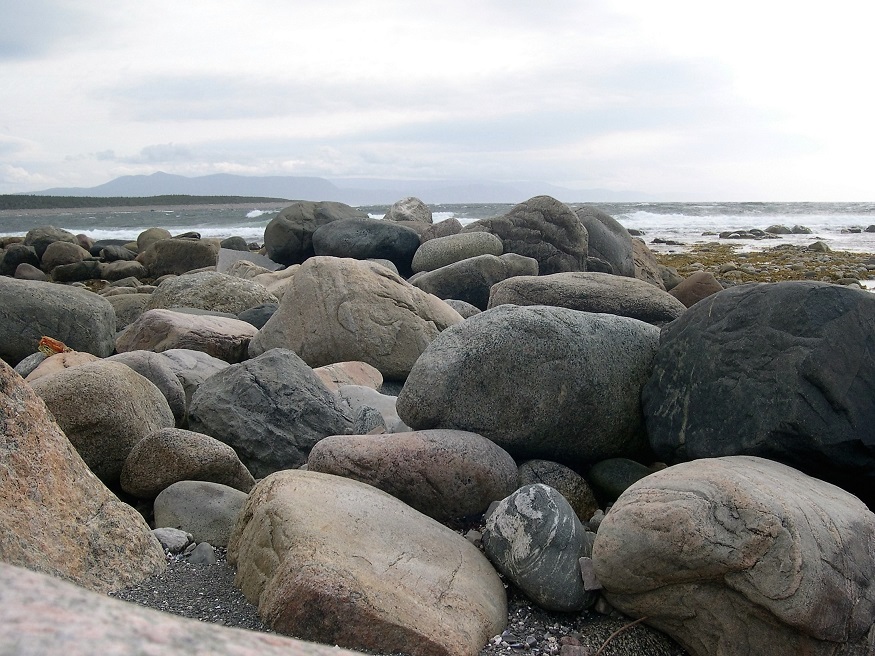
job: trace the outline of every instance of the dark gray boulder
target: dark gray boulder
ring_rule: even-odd
[[[554,489],[542,484],[524,485],[506,498],[488,515],[483,533],[483,545],[487,556],[500,572],[518,587],[537,605],[547,610],[562,612],[578,612],[594,604],[598,596],[598,591],[589,592],[585,589],[578,559],[591,556],[591,541],[586,538],[584,527],[567,501]]]
[[[105,298],[86,290],[45,282],[0,277],[0,356],[12,365],[35,352],[41,337],[47,336],[60,340],[74,350],[85,351],[99,357],[105,357],[112,354],[115,348],[116,316],[113,307]]]
[[[559,463],[546,460],[535,459],[523,462],[518,469],[519,487],[539,483],[549,486],[561,494],[572,507],[582,523],[588,521],[599,508],[594,494],[587,481],[579,474],[570,468]]]
[[[393,263],[401,275],[408,276],[411,271],[411,263],[415,253],[421,244],[418,233],[409,228],[394,222],[368,218],[348,218],[333,221],[318,228],[312,235],[313,254],[358,259],[385,259]]]
[[[367,214],[345,204],[336,202],[319,202],[301,201],[288,206],[269,222],[265,229],[264,246],[268,257],[275,262],[286,265],[299,264],[314,255],[312,240],[312,235],[318,228],[335,220],[349,218],[367,218]]]
[[[687,309],[680,301],[666,292],[638,279],[596,272],[568,272],[544,276],[521,276],[508,279],[498,283],[491,289],[488,306],[493,307],[503,304],[526,305],[549,305],[590,312],[604,313],[633,318],[659,326],[678,318]]]
[[[152,278],[157,278],[170,274],[177,275],[203,268],[216,266],[220,248],[218,239],[177,238],[155,240],[137,256],[137,260],[145,266]]]
[[[260,329],[265,325],[270,318],[277,310],[279,306],[278,303],[264,303],[237,313],[237,318],[248,323]]]
[[[782,462],[851,491],[871,504],[875,503],[875,344],[875,295],[823,282],[799,282],[739,285],[709,296],[689,309],[680,319],[664,328],[652,376],[642,392],[649,437],[655,453],[669,463],[728,455],[754,455]]]
[[[649,377],[658,343],[659,328],[633,319],[545,306],[524,307],[503,305],[472,317],[440,333],[415,363],[395,404],[400,418],[413,429],[454,428],[478,433],[494,441],[516,458],[542,458],[575,465],[620,456],[647,459],[648,449],[640,403],[640,389]]]
[[[132,261],[135,259],[137,254],[122,245],[115,245],[110,244],[106,245],[100,245],[100,248],[97,254],[103,262],[126,261]]]
[[[24,245],[33,247],[38,257],[42,259],[44,253],[49,245],[57,241],[62,241],[78,245],[78,240],[75,235],[65,230],[51,226],[41,226],[30,230],[26,235],[24,241]]]
[[[607,262],[611,267],[615,275],[634,277],[635,273],[632,245],[632,238],[628,231],[615,219],[600,209],[589,206],[585,206],[574,211],[588,232],[588,256]]]
[[[462,232],[486,231],[501,238],[505,253],[517,253],[537,260],[540,274],[549,274],[564,271],[585,271],[588,248],[588,237],[586,229],[577,216],[568,206],[549,196],[537,196],[517,205],[504,215],[475,222],[465,227]]]
[[[615,501],[626,489],[639,480],[651,474],[654,470],[638,462],[625,458],[612,458],[598,462],[587,471],[586,478],[602,502],[606,504]]]
[[[13,276],[19,264],[27,264],[39,269],[40,265],[40,260],[33,246],[29,246],[22,243],[13,243],[2,251],[4,257],[0,261],[0,275],[9,276]]]
[[[97,279],[101,278],[102,270],[100,261],[94,260],[83,260],[83,261],[55,266],[52,270],[51,277],[55,282],[76,282]]]
[[[194,394],[189,409],[189,429],[212,436],[233,447],[243,462],[256,478],[262,478],[276,471],[298,467],[306,462],[308,453],[319,440],[329,435],[350,434],[354,420],[335,395],[330,392],[312,370],[292,350],[272,349],[253,359],[226,368],[203,382]]]
[[[487,308],[491,287],[497,283],[515,276],[537,276],[538,264],[536,260],[513,253],[508,253],[498,257],[494,255],[479,255],[420,274],[411,280],[413,285],[442,299],[457,299],[468,303],[483,311]]]

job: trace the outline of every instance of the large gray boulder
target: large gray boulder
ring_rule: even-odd
[[[651,444],[658,457],[670,463],[698,458],[728,455],[755,455],[777,460],[845,488],[872,505],[875,501],[875,407],[871,401],[875,389],[875,351],[871,344],[875,313],[875,295],[819,281],[740,285],[717,293],[689,308],[681,318],[663,329],[652,377],[644,388],[642,398]]]
[[[264,245],[267,255],[271,260],[284,265],[299,264],[314,255],[312,239],[313,233],[320,227],[338,219],[355,218],[367,218],[367,214],[345,204],[336,202],[319,202],[301,201],[288,206],[269,222],[264,232]]]
[[[544,276],[519,276],[499,282],[492,288],[489,297],[489,308],[503,304],[526,305],[549,305],[590,312],[604,313],[630,317],[659,326],[674,320],[686,311],[686,306],[673,296],[641,280],[598,272],[567,272]]]
[[[328,256],[359,259],[384,259],[393,263],[402,275],[409,275],[411,270],[411,262],[420,244],[418,232],[394,222],[368,218],[350,218],[336,220],[320,227],[312,234],[313,251],[316,256]]]
[[[288,348],[295,351],[312,368],[343,361],[363,361],[377,368],[386,379],[403,379],[427,345],[445,328],[461,321],[461,316],[440,300],[413,286],[378,264],[342,258],[313,257],[303,264],[287,283],[278,309],[253,339],[249,348],[249,356],[256,356],[272,348]]]
[[[0,547],[0,568],[16,565],[72,581],[88,589],[106,592],[131,586],[165,569],[164,553],[145,521],[132,507],[122,502],[97,479],[73,447],[39,397],[8,365],[0,361],[0,417],[4,418],[0,430]],[[9,592],[5,581],[0,587],[0,598]],[[22,653],[18,648],[10,650],[0,647],[0,652]],[[0,614],[8,610],[8,603],[1,602]],[[0,643],[10,644],[12,639],[8,634]],[[0,627],[10,628],[6,620],[0,620]]]
[[[101,358],[113,354],[116,329],[116,316],[112,305],[105,299],[89,291],[51,283],[0,277],[0,357],[13,365],[36,351],[40,340],[45,335],[61,341],[74,350],[88,352]]]
[[[217,272],[208,271],[184,275],[163,281],[149,297],[148,309],[195,308],[217,312],[236,314],[248,309],[267,303],[277,304],[277,298],[262,285],[252,281]]]
[[[634,319],[544,306],[523,307],[503,305],[472,317],[440,334],[417,361],[397,399],[398,414],[412,429],[451,428],[476,432],[496,442],[516,458],[545,458],[574,465],[616,456],[642,457],[648,450],[639,392],[651,373],[660,329]]]
[[[78,245],[78,239],[71,232],[52,226],[41,226],[28,231],[22,243],[26,246],[30,246],[34,248],[38,258],[42,259],[47,248],[54,242],[61,241]]]
[[[514,207],[506,215],[477,221],[465,227],[462,233],[484,231],[497,235],[502,241],[505,253],[511,252],[536,259],[540,274],[549,274],[565,271],[585,271],[588,249],[588,237],[586,229],[577,216],[568,206],[549,196],[536,196]]]
[[[8,245],[5,249],[0,249],[0,275],[5,276],[12,276],[19,270],[19,266],[26,264],[41,272],[40,268],[40,261],[33,246],[28,246],[22,243],[13,243]]]
[[[609,264],[615,275],[634,277],[635,269],[633,255],[632,238],[628,231],[615,219],[600,209],[590,206],[584,206],[574,211],[588,232],[588,256],[597,258]]]
[[[751,457],[728,457],[693,461],[655,473],[630,487],[617,501],[599,526],[592,557],[596,574],[611,605],[633,618],[647,617],[645,622],[671,635],[692,654],[712,654],[724,656],[771,656],[776,654],[871,655],[875,632],[875,560],[871,554],[875,540],[875,516],[857,499],[838,488],[772,461]]]
[[[502,500],[487,516],[483,534],[483,545],[487,556],[503,574],[539,606],[550,611],[567,612],[579,611],[595,603],[599,593],[585,590],[578,559],[591,556],[591,543],[580,520],[564,497],[551,487],[540,483],[523,486]]]
[[[385,653],[403,652],[415,656],[476,656],[490,638],[502,632],[507,622],[506,596],[500,578],[479,550],[458,534],[372,486],[349,479],[307,471],[291,470],[275,473],[256,485],[241,513],[228,550],[228,562],[237,567],[235,582],[274,630],[325,643]]]
[[[481,255],[490,255],[499,256],[504,253],[502,240],[489,232],[470,232],[429,239],[421,244],[415,254],[411,265],[414,272],[432,271],[456,262]]]
[[[392,205],[384,216],[384,220],[399,222],[406,222],[411,221],[431,225],[433,221],[432,211],[423,201],[415,197],[405,197]]]
[[[105,360],[124,364],[149,380],[159,389],[167,401],[177,425],[182,423],[186,415],[187,408],[185,390],[182,383],[176,375],[169,359],[162,354],[141,350],[113,355]]]
[[[201,268],[216,266],[220,247],[220,241],[216,239],[173,238],[154,241],[137,255],[137,261],[144,265],[152,278],[156,278],[169,274],[178,275]]]
[[[241,460],[257,479],[276,471],[300,466],[306,462],[307,454],[319,440],[329,435],[348,434],[352,428],[352,419],[335,395],[330,392],[316,375],[294,352],[284,349],[273,349],[255,358],[223,370],[202,383],[194,394],[189,410],[189,426],[191,430],[210,435],[234,448]]]
[[[227,546],[241,509],[246,501],[248,495],[241,490],[215,482],[183,480],[172,484],[160,492],[154,502],[154,522],[156,528],[175,528],[191,534],[196,542],[206,542],[213,546],[222,547]]]
[[[453,299],[466,302],[482,310],[487,309],[491,287],[502,281],[515,276],[537,276],[539,263],[533,258],[521,256],[515,253],[507,253],[499,257],[492,255],[478,255],[419,275],[411,281],[415,286],[442,299]]]
[[[353,435],[328,437],[316,444],[309,455],[308,470],[351,478],[373,486],[391,494],[419,511],[440,521],[456,520],[483,512],[491,502],[501,500],[517,488],[517,470],[515,462],[503,449],[479,435],[463,431],[434,430],[377,435]]]

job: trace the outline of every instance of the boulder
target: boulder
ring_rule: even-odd
[[[586,480],[579,474],[565,465],[547,460],[534,459],[523,462],[518,468],[519,486],[538,484],[543,484],[557,491],[570,505],[581,522],[587,522],[599,508],[593,492]]]
[[[103,262],[110,263],[118,261],[133,261],[136,257],[137,253],[128,249],[124,245],[108,244],[95,245],[98,246],[98,255]]]
[[[239,320],[249,323],[258,329],[262,328],[279,307],[278,303],[271,302],[258,305],[240,312],[236,315]]]
[[[182,423],[186,415],[186,400],[185,389],[176,374],[170,360],[162,354],[143,350],[136,350],[114,355],[105,360],[109,361],[118,362],[127,366],[152,382],[161,392],[168,404],[178,426]]]
[[[479,435],[463,431],[434,430],[377,435],[351,435],[327,437],[315,445],[308,460],[308,470],[352,478],[385,491],[423,513],[442,522],[456,520],[484,512],[491,502],[501,500],[517,488],[517,467],[510,455],[492,442]]]
[[[650,375],[660,329],[634,319],[544,306],[523,307],[503,305],[477,315],[441,333],[417,361],[397,399],[398,416],[414,429],[451,428],[476,432],[494,441],[516,458],[540,458],[578,464],[618,456],[639,457],[649,452],[640,405],[640,390]]]
[[[219,240],[210,239],[173,238],[153,241],[145,250],[141,250],[136,259],[147,268],[150,277],[155,278],[169,274],[178,275],[206,267],[216,267],[220,245]]]
[[[70,580],[88,589],[105,592],[132,586],[165,568],[164,553],[143,519],[132,507],[118,500],[88,468],[38,396],[7,364],[0,362],[0,514],[0,561]],[[5,583],[0,586],[0,597],[9,593]],[[0,607],[9,612],[8,603],[0,603]],[[0,625],[8,629],[8,623],[0,620]],[[6,635],[6,645],[14,638]],[[7,653],[21,653],[17,648]]]
[[[147,435],[159,429],[173,427],[175,422],[165,397],[152,382],[121,363],[100,360],[60,371],[52,375],[36,379],[30,383],[33,390],[41,397],[59,425],[94,474],[108,485],[117,483],[124,462],[133,446]]]
[[[574,210],[577,216],[588,232],[588,256],[597,258],[609,264],[615,275],[635,277],[635,268],[633,256],[632,238],[628,231],[615,219],[600,209],[590,206],[586,206]]]
[[[139,253],[143,253],[154,243],[158,241],[171,239],[172,237],[171,233],[166,229],[157,227],[149,228],[140,233],[136,239],[137,249]]]
[[[654,470],[638,462],[625,458],[612,458],[595,463],[586,473],[587,479],[598,496],[606,504],[613,502],[628,488],[639,480],[651,474]]]
[[[41,258],[41,269],[45,272],[50,274],[54,268],[61,265],[74,264],[91,257],[90,253],[84,249],[77,243],[72,243],[64,241],[56,241],[49,244],[46,248]]]
[[[314,255],[312,239],[313,233],[320,227],[338,219],[355,218],[368,218],[366,214],[357,209],[339,202],[319,202],[301,201],[288,206],[269,222],[265,229],[264,238],[264,246],[267,256],[273,261],[284,265],[299,264]]]
[[[430,225],[433,223],[432,211],[423,201],[415,197],[405,197],[392,205],[384,216],[384,220],[393,221],[404,221],[417,222]]]
[[[311,367],[352,360],[364,361],[378,369],[385,378],[404,378],[425,347],[445,328],[462,320],[458,314],[441,301],[425,293],[378,264],[348,259],[316,256],[304,263],[287,284],[278,310],[252,340],[248,350],[252,357],[276,347],[293,349]]]
[[[523,486],[502,500],[487,516],[483,533],[483,545],[487,556],[502,574],[523,591],[535,604],[549,611],[562,612],[577,612],[594,604],[598,596],[598,592],[587,592],[580,571],[579,559],[591,556],[591,543],[582,524],[568,502],[554,489],[542,483]]]
[[[24,280],[46,281],[47,277],[45,273],[35,266],[26,262],[22,262],[16,266],[13,275],[14,278]],[[0,270],[2,270],[2,259],[0,259]]]
[[[186,397],[186,405],[190,405],[192,396],[199,386],[208,378],[229,366],[228,362],[199,351],[188,349],[168,349],[161,354],[168,359],[168,364],[183,386]]]
[[[375,409],[381,414],[383,425],[388,433],[410,432],[410,427],[403,423],[397,413],[396,406],[397,396],[383,394],[371,387],[356,385],[342,385],[337,388],[336,394],[350,407],[352,417],[356,415],[361,409],[366,407]]]
[[[458,299],[444,299],[447,304],[454,309],[465,319],[480,313],[482,311],[472,304]]]
[[[63,264],[56,266],[52,269],[51,279],[56,282],[64,283],[77,282],[100,279],[102,272],[102,265],[99,261],[91,259],[69,264]]]
[[[115,348],[120,353],[137,350],[160,352],[170,349],[185,349],[198,350],[231,363],[239,362],[246,359],[250,340],[259,332],[253,325],[237,319],[219,316],[199,315],[164,309],[147,310],[124,330],[117,338]]]
[[[132,277],[135,278],[144,278],[148,276],[148,271],[140,262],[134,261],[117,260],[109,263],[101,263],[99,267],[99,278],[110,281],[117,281]]]
[[[277,298],[266,290],[264,286],[252,281],[213,271],[194,273],[168,279],[161,283],[151,295],[147,309],[194,308],[237,315],[243,311],[267,303],[277,304]]]
[[[632,239],[633,253],[633,259],[635,267],[635,277],[657,287],[662,290],[666,290],[662,279],[661,266],[643,240],[639,238]]]
[[[420,244],[419,235],[413,230],[393,222],[367,218],[350,218],[336,220],[320,227],[312,234],[312,242],[315,256],[328,256],[359,259],[385,259],[393,263],[403,275],[409,275],[411,268],[411,262]]]
[[[875,536],[875,516],[858,499],[829,484],[772,461],[744,456],[699,460],[669,468],[636,483],[623,494],[601,523],[592,554],[595,572],[611,605],[634,618],[647,616],[646,622],[672,636],[692,654],[769,656],[775,654],[871,654],[875,633],[875,560],[871,557]]]
[[[872,327],[875,323],[875,297],[866,292],[820,282],[797,281],[768,284],[739,285],[714,294],[687,310],[681,318],[663,329],[652,377],[644,388],[642,399],[651,443],[656,455],[669,464],[697,458],[731,455],[755,455],[777,460],[847,489],[872,505],[875,501],[875,406],[871,403],[875,382],[875,351],[871,344]]]
[[[314,372],[330,391],[336,392],[341,385],[354,385],[368,387],[378,391],[383,383],[383,377],[376,368],[366,363],[358,361],[334,363],[315,368]]]
[[[603,313],[629,317],[659,326],[678,318],[687,308],[673,296],[638,279],[596,272],[567,272],[544,276],[519,276],[497,283],[491,290],[489,297],[489,308],[504,304],[522,305],[549,305],[590,312]]]
[[[505,253],[514,253],[537,259],[539,273],[550,274],[565,271],[585,271],[588,246],[587,230],[576,215],[568,206],[549,196],[537,196],[517,205],[506,214],[501,216],[477,221],[465,227],[462,233],[484,231],[497,235],[502,241]]]
[[[222,484],[248,493],[256,481],[241,462],[231,447],[207,435],[176,428],[166,428],[146,436],[135,445],[124,462],[120,478],[121,488],[126,492],[141,499],[152,499],[169,486],[180,481],[205,481]]]
[[[33,246],[28,246],[22,243],[13,243],[0,252],[4,256],[0,260],[0,275],[5,276],[12,276],[17,270],[20,265],[26,264],[31,266],[40,271],[40,261]]]
[[[722,286],[717,280],[712,273],[705,271],[696,271],[671,288],[668,293],[679,300],[686,307],[690,307],[704,298],[723,290]]]
[[[241,460],[257,479],[276,471],[300,466],[305,463],[310,449],[321,439],[329,435],[348,434],[352,428],[352,418],[339,401],[304,362],[294,352],[284,349],[273,349],[255,358],[223,370],[203,382],[193,396],[189,411],[189,426],[192,430],[210,435],[234,448]]]
[[[55,242],[60,241],[70,243],[78,246],[78,240],[73,234],[65,230],[51,226],[41,226],[28,231],[23,242],[24,245],[33,247],[38,258],[42,259],[45,252],[49,245]]]
[[[416,251],[412,263],[413,272],[431,271],[463,260],[481,255],[488,255],[501,256],[504,252],[501,239],[495,235],[487,232],[470,232],[435,238],[422,243]]]
[[[206,542],[213,546],[224,547],[228,545],[229,538],[237,520],[238,515],[247,498],[247,493],[229,486],[207,481],[186,481],[173,483],[158,494],[154,502],[154,515],[156,528],[168,527],[179,529],[191,534],[194,542]]]
[[[417,287],[442,299],[455,299],[467,302],[482,310],[487,308],[491,287],[504,280],[517,276],[537,276],[538,264],[536,260],[513,253],[508,253],[498,257],[491,255],[482,255],[463,260],[417,276],[412,282]]]
[[[433,224],[420,234],[420,240],[422,244],[427,241],[435,238],[447,236],[460,233],[463,227],[457,218],[452,217]]]
[[[63,351],[65,352],[56,353],[44,359],[30,372],[26,374],[25,380],[29,383],[43,376],[51,375],[69,368],[96,361],[101,359],[89,353],[74,351]]]
[[[133,323],[144,313],[149,302],[149,294],[127,293],[125,294],[106,296],[106,300],[110,303],[115,313],[116,319],[116,326],[119,331],[123,330]]]
[[[401,652],[415,656],[475,656],[492,636],[502,633],[507,621],[506,595],[500,579],[479,550],[459,535],[380,490],[350,479],[306,471],[289,470],[274,474],[256,485],[241,513],[228,550],[228,562],[237,567],[236,584],[259,609],[260,615],[274,630],[325,643],[389,653]]]
[[[47,336],[60,340],[74,350],[87,352],[100,357],[105,357],[113,353],[116,329],[116,317],[112,306],[106,299],[86,290],[46,282],[19,280],[0,276],[0,357],[13,365],[35,352],[41,337]]]

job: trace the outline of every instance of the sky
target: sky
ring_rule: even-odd
[[[875,201],[873,82],[875,4],[864,0],[823,2],[762,0],[728,3],[676,0],[466,0],[367,0],[185,0],[0,0],[0,194],[100,184],[119,176],[160,171],[190,176],[218,173],[455,180],[540,181],[574,189],[604,189],[670,200],[757,201]]]

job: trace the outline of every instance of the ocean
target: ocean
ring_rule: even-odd
[[[726,241],[746,250],[757,250],[787,243],[806,245],[818,240],[824,241],[834,250],[875,253],[875,203],[568,203],[573,207],[591,205],[605,211],[626,228],[637,230],[652,249],[659,251],[683,250],[685,246],[719,240],[718,232],[754,228],[763,229],[775,224],[808,227],[812,234],[784,235],[781,239]],[[288,202],[256,206],[224,205],[168,207],[0,211],[0,235],[23,235],[32,228],[47,225],[63,228],[75,234],[84,233],[97,240],[110,239],[134,240],[141,231],[150,227],[164,227],[174,234],[193,231],[204,237],[220,237],[239,236],[250,242],[262,243],[266,225]],[[430,205],[435,222],[454,217],[464,224],[505,213],[512,208],[512,204]],[[362,210],[375,218],[381,218],[389,206],[364,206]],[[684,246],[654,243],[654,239],[679,242]],[[873,232],[865,232],[871,225]]]

